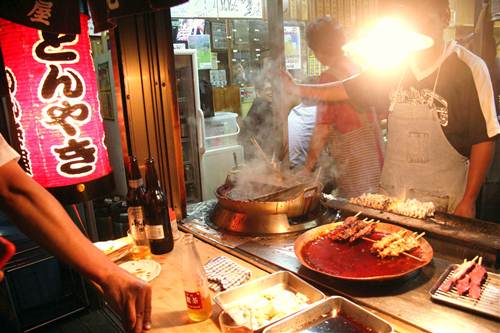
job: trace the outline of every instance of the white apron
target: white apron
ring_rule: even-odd
[[[407,103],[399,94],[399,87],[391,107],[388,119],[388,140],[384,165],[381,178],[381,190],[389,195],[402,198],[415,198],[421,201],[433,201],[438,210],[452,213],[462,198],[465,190],[468,170],[468,159],[456,151],[447,139],[441,127],[441,121],[447,121],[439,118],[437,109],[434,105],[434,98],[440,70],[438,70],[434,90],[427,103]]]

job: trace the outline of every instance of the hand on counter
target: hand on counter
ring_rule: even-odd
[[[151,328],[151,301],[152,291],[150,285],[120,268],[116,267],[109,275],[102,287],[105,296],[110,302],[116,311],[120,314],[124,328],[128,331],[138,333]]]
[[[464,199],[457,205],[455,209],[454,214],[460,216],[468,218],[474,218],[476,214],[476,209],[475,202]]]

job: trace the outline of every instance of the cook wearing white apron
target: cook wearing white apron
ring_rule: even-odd
[[[434,202],[438,210],[452,212],[463,197],[466,185],[468,166],[468,159],[457,152],[455,148],[450,144],[441,127],[442,120],[439,116],[434,101],[422,104],[404,103],[396,92],[388,118],[388,140],[384,167],[381,178],[381,190],[392,196],[403,198],[415,198],[422,201],[430,201]],[[435,86],[440,78],[437,74]]]
[[[386,157],[381,179],[381,190],[392,196],[407,198],[414,198],[424,201],[430,201],[434,202],[438,210],[445,211],[452,213],[462,199],[466,188],[469,163],[468,158],[459,153],[455,147],[451,144],[443,131],[443,127],[448,125],[448,106],[446,101],[436,94],[436,87],[440,84],[439,80],[441,65],[451,53],[456,52],[458,56],[471,70],[482,111],[486,124],[488,136],[493,138],[499,131],[498,122],[495,117],[491,84],[484,66],[469,51],[458,45],[454,41],[445,46],[443,53],[434,65],[420,72],[413,63],[412,71],[418,81],[431,75],[436,75],[433,90],[401,89],[404,74],[393,97],[388,118],[388,142],[386,150]]]

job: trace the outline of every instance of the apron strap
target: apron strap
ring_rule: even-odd
[[[389,112],[391,112],[393,111],[401,90],[402,83],[408,69],[408,65],[406,65],[399,80],[399,82],[397,88],[393,97],[389,108]]]
[[[435,95],[437,86],[439,80],[442,63],[441,63],[438,68],[438,70],[436,78],[434,84],[432,93],[432,97],[430,101],[429,102],[429,106],[434,106]],[[445,41],[444,45],[443,50],[441,57],[443,57],[446,51],[447,47],[447,43]]]

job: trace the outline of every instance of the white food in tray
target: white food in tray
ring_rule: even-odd
[[[238,325],[246,326],[252,329],[257,329],[271,322],[284,317],[290,314],[301,310],[306,307],[309,300],[307,296],[299,292],[295,293],[285,289],[281,286],[275,286],[264,291],[254,296],[247,297],[238,301],[227,310],[229,314]]]

